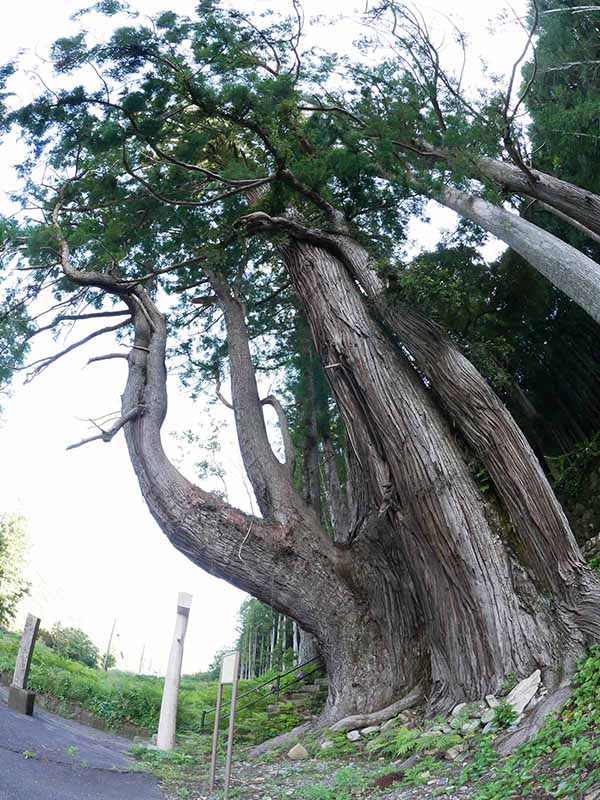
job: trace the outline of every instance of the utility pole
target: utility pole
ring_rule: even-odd
[[[117,620],[115,617],[112,627],[108,642],[107,648],[105,654],[103,662],[103,670],[106,672],[108,668],[108,661],[112,644],[112,642],[116,625]]]
[[[144,657],[145,649],[145,642],[142,648],[139,666],[139,669],[138,674],[142,674],[143,661]]]

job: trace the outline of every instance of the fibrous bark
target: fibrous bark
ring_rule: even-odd
[[[299,295],[304,299],[307,318],[350,436],[352,450],[364,471],[372,506],[361,535],[378,518],[386,517],[394,533],[386,548],[387,554],[397,551],[399,562],[405,564],[416,592],[419,610],[425,621],[433,704],[452,702],[459,696],[481,696],[496,689],[501,675],[511,671],[521,673],[540,658],[550,663],[554,637],[546,624],[533,618],[542,608],[524,610],[511,582],[512,568],[458,447],[416,372],[373,321],[348,272],[337,258],[313,245],[297,241],[285,248],[286,265]]]

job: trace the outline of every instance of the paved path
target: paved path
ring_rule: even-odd
[[[166,800],[160,791],[156,780],[148,774],[136,771],[136,764],[126,755],[132,743],[126,739],[94,729],[37,709],[31,719],[9,709],[6,704],[7,691],[0,687],[0,800]]]

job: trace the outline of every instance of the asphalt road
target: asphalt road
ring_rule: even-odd
[[[0,688],[0,800],[165,800],[155,779],[146,773],[137,771],[135,762],[126,754],[132,744],[129,740],[100,731],[37,709],[32,719],[8,709],[6,703],[7,691]]]

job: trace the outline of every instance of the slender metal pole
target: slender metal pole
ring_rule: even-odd
[[[213,792],[215,787],[215,780],[218,744],[219,728],[221,708],[223,689],[223,684],[219,683],[217,701],[215,712],[215,718],[213,736],[213,740],[211,760],[210,777],[210,792]]]
[[[230,781],[232,760],[233,735],[234,730],[236,706],[238,683],[240,659],[240,654],[237,650],[235,657],[230,713],[227,749],[225,771],[224,796],[224,800],[227,798]]]
[[[141,676],[143,666],[143,662],[145,650],[145,643],[142,648],[140,660],[138,675],[139,673]]]

